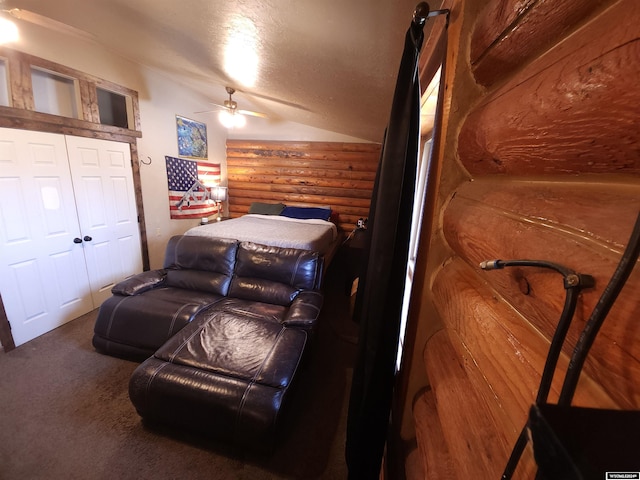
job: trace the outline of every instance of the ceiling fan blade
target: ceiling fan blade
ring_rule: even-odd
[[[223,105],[213,103],[211,104],[214,108],[215,107],[217,108],[213,110],[200,111],[194,112],[195,114],[204,113],[212,113],[216,112],[220,110],[228,110],[228,107],[227,107]]]
[[[229,100],[226,100],[223,105],[212,103],[213,106],[216,107],[222,111],[228,111],[229,113],[264,118],[268,118],[268,115],[263,113],[247,110],[237,109],[237,102],[233,101],[232,95],[236,91],[231,87],[226,87],[227,92],[229,95]],[[217,110],[209,110],[205,111],[193,112],[197,114],[204,113],[213,113]]]
[[[237,110],[237,113],[245,115],[253,116],[263,118],[268,118],[267,114],[252,111],[242,110]]]
[[[310,109],[300,104],[276,98],[266,95],[244,90],[239,90],[237,91],[249,96],[250,96],[271,102],[276,103],[294,108],[305,111],[311,111]]]

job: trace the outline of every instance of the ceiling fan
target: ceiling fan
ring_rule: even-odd
[[[246,122],[244,115],[253,116],[263,118],[267,118],[266,114],[248,110],[238,109],[237,102],[232,99],[232,95],[237,91],[231,87],[225,87],[226,91],[229,95],[228,100],[225,100],[222,105],[214,104],[216,106],[220,108],[219,117],[220,122],[227,128],[242,127]],[[197,113],[209,113],[214,111],[212,110],[208,111],[194,112]]]

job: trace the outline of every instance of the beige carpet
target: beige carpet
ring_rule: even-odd
[[[356,327],[348,318],[349,298],[344,295],[343,278],[339,268],[332,265],[325,284],[326,297],[319,330],[310,358],[297,378],[297,384],[283,420],[282,436],[272,456],[257,458],[184,432],[144,425],[127,397],[128,380],[137,363],[98,354],[90,344],[96,311],[81,317],[8,353],[0,353],[0,480],[63,479],[342,479],[347,477],[344,461],[344,447],[347,407],[355,348]]]

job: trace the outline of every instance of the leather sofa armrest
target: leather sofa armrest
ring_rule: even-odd
[[[319,291],[313,290],[301,291],[297,296],[296,296],[282,322],[282,324],[288,327],[300,327],[306,329],[312,329],[315,325],[323,303],[323,295]]]
[[[143,272],[133,276],[118,283],[113,287],[111,291],[114,295],[133,296],[142,293],[158,286],[164,283],[166,278],[166,270],[161,269]]]

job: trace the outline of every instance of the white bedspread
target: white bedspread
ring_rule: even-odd
[[[249,241],[266,245],[311,250],[325,254],[331,249],[337,238],[337,228],[332,222],[316,219],[310,219],[300,220],[282,216],[270,215],[247,214],[241,217],[235,218],[220,222],[214,222],[189,229],[184,235],[193,235],[235,239],[241,241]]]

